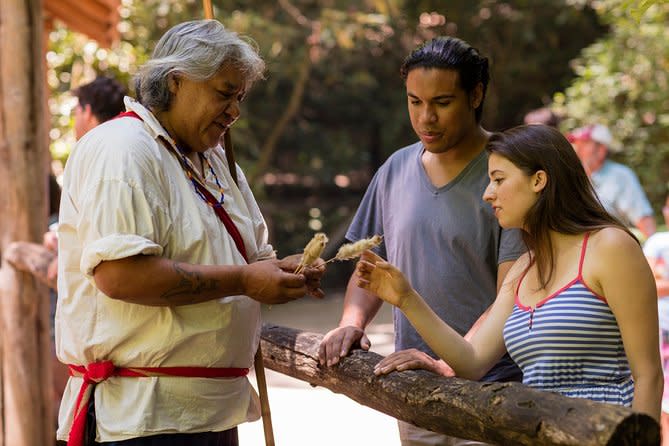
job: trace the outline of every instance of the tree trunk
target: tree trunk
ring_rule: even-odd
[[[359,403],[423,428],[449,435],[501,445],[563,445],[584,446],[607,445],[659,445],[659,425],[649,416],[636,413],[629,408],[566,397],[553,393],[537,391],[519,383],[484,383],[455,378],[447,378],[422,370],[412,370],[376,377],[373,372],[374,365],[383,358],[375,353],[356,350],[340,361],[339,365],[328,368],[318,365],[318,350],[322,335],[278,326],[265,325],[262,330],[261,343],[265,367],[348,396]]]
[[[4,252],[12,241],[40,242],[47,225],[48,147],[41,0],[0,0],[0,192],[0,253]],[[4,429],[0,438],[4,445],[19,446],[41,446],[54,444],[54,423],[51,399],[49,311],[47,288],[37,283],[29,274],[18,272],[3,259],[0,275],[0,328],[2,359],[2,425]]]

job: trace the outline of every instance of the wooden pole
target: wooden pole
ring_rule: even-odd
[[[41,0],[0,0],[0,182],[0,253],[4,252],[13,241],[30,241],[40,243],[47,226],[48,146],[45,69],[42,5]],[[52,409],[51,358],[48,290],[29,275],[17,271],[3,258],[0,274],[0,338],[2,354],[2,428],[0,444],[15,446],[39,446],[54,444],[54,413]]]
[[[266,446],[275,446],[275,440],[274,440],[270,409],[268,397],[266,379],[265,375],[261,345],[259,345],[254,358],[254,364],[261,406],[261,412]]]
[[[211,0],[203,0],[203,4],[205,16],[206,19],[214,19],[213,8]]]
[[[275,446],[275,440],[274,440],[267,386],[265,376],[262,352],[261,345],[259,345],[254,358],[254,367],[256,375],[259,396],[261,407],[262,420],[266,446]],[[237,176],[234,149],[231,138],[231,132],[229,128],[224,134],[223,140],[226,158],[231,176],[236,184],[238,183]]]
[[[254,358],[254,367],[256,375],[259,395],[261,406],[261,412],[266,446],[275,446],[268,395],[261,348],[260,344]],[[237,176],[234,152],[234,148],[232,142],[230,128],[225,133],[223,138],[226,157],[231,175],[235,183],[237,183]],[[203,6],[206,19],[214,19],[213,7],[211,0],[203,0]]]

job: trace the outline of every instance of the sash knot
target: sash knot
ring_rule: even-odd
[[[107,360],[88,364],[86,368],[83,378],[86,382],[91,383],[99,383],[106,380],[113,375],[116,368],[112,362],[112,361]]]

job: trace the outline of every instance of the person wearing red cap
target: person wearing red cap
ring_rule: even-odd
[[[598,124],[578,128],[568,135],[568,139],[572,144],[594,186],[597,195],[607,211],[629,226],[637,229],[645,239],[657,231],[653,210],[636,174],[628,167],[608,159],[609,152],[617,152],[621,150],[614,142],[613,136],[606,126]]]

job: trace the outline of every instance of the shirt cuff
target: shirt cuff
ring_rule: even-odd
[[[267,260],[276,258],[276,252],[271,245],[267,244],[253,255],[251,256],[250,263],[263,260]]]
[[[87,245],[83,251],[80,263],[80,269],[86,275],[92,277],[94,269],[102,262],[121,259],[137,255],[161,255],[163,251],[162,247],[154,242],[138,235],[120,234],[115,234],[105,237]]]

